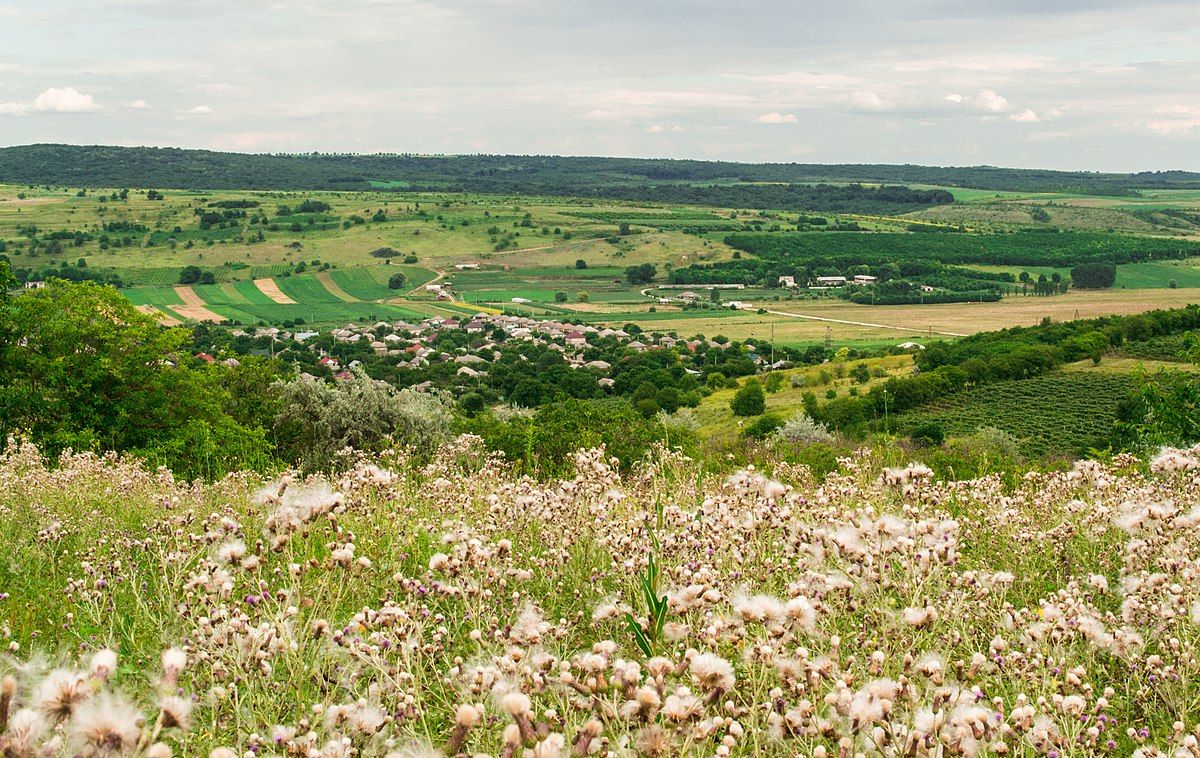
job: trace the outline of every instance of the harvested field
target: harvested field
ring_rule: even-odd
[[[208,309],[205,303],[190,286],[178,286],[173,289],[184,304],[172,306],[172,310],[185,319],[203,321],[224,322],[225,318]]]
[[[297,302],[289,297],[280,290],[276,282],[271,278],[254,279],[255,286],[277,304],[294,304]]]

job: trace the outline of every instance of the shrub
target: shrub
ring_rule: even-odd
[[[743,429],[743,436],[755,439],[765,439],[774,433],[784,425],[784,420],[776,414],[763,414],[757,418]]]
[[[774,435],[776,440],[791,444],[808,445],[832,442],[834,438],[825,424],[819,422],[804,414],[800,414],[789,420],[775,431]]]
[[[430,452],[450,437],[452,414],[451,402],[441,394],[423,393],[410,389],[398,390],[385,383],[374,380],[361,371],[355,371],[349,379],[334,387],[314,377],[303,377],[276,385],[282,400],[282,407],[275,419],[275,425],[280,444],[303,469],[310,471],[335,467],[339,452],[348,447],[367,452],[379,452],[393,445],[408,446],[419,452]]]
[[[735,416],[756,416],[765,412],[765,397],[762,386],[756,379],[748,379],[744,385],[734,396],[729,406]]]
[[[910,436],[914,441],[920,444],[932,446],[941,446],[945,439],[945,432],[941,425],[934,422],[929,422],[920,425],[912,429]]]
[[[389,277],[388,284],[389,289],[397,290],[402,288],[407,283],[407,277],[402,273],[398,272],[393,274]]]

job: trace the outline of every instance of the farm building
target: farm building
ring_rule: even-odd
[[[864,285],[873,284],[877,281],[877,277],[869,275],[863,275],[855,275],[853,280],[855,284]]]
[[[815,278],[815,280],[818,286],[830,286],[837,287],[844,286],[847,282],[847,278],[843,276],[819,276]]]
[[[780,276],[778,280],[779,286],[789,288],[797,288],[796,282],[794,276]]]

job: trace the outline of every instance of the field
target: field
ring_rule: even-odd
[[[1189,288],[1200,286],[1197,260],[1135,263],[1118,267],[1118,286],[1111,291],[1044,297],[1009,297],[998,303],[880,307],[782,295],[779,290],[748,289],[723,293],[722,299],[750,302],[750,311],[680,310],[678,301],[663,305],[656,300],[680,293],[626,283],[623,270],[633,264],[654,263],[661,282],[669,268],[729,260],[734,252],[721,242],[726,232],[684,233],[683,228],[738,222],[764,228],[787,219],[785,213],[581,199],[438,193],[234,192],[166,191],[162,200],[149,200],[140,192],[115,201],[106,192],[0,186],[0,239],[7,239],[11,264],[58,270],[65,264],[120,277],[133,303],[160,312],[164,319],[218,318],[241,322],[329,324],[353,320],[501,310],[604,324],[634,323],[656,331],[776,339],[779,344],[804,345],[828,339],[861,347],[955,335],[1015,325],[1179,305],[1195,299]],[[969,214],[993,204],[1055,203],[1055,208],[1106,209],[1138,206],[1189,209],[1196,203],[1194,191],[1148,191],[1138,198],[1107,199],[1083,196],[954,190],[959,204],[945,207]],[[196,227],[197,213],[216,203],[248,205],[247,216],[224,228]],[[873,228],[902,231],[906,224],[923,220],[938,209],[897,217],[845,216]],[[84,232],[85,238],[58,248],[23,244],[31,224],[43,234]],[[176,290],[184,266],[198,266],[213,277],[214,285],[193,284],[186,304]],[[435,280],[448,286],[456,299],[439,304],[423,285]],[[299,214],[294,211],[304,200],[326,203],[328,212]],[[1048,267],[1005,267],[1011,273],[1068,273]],[[397,271],[407,278],[400,290],[389,289],[387,279]],[[371,253],[382,247],[394,250],[390,266]],[[849,236],[813,234],[842,248]],[[150,229],[149,236],[105,229]],[[627,223],[633,235],[613,236]]]
[[[1049,456],[1071,457],[1084,455],[1090,447],[1103,448],[1112,430],[1118,403],[1134,389],[1135,385],[1128,372],[1110,370],[1062,371],[1030,379],[989,384],[962,392],[945,401],[898,415],[894,419],[899,430],[906,432],[926,424],[936,424],[948,435],[962,436],[973,434],[983,427],[994,427],[1015,436],[1025,454],[1036,457]]]
[[[756,469],[714,473],[669,454],[629,477],[612,470],[597,451],[580,453],[578,476],[564,482],[535,483],[460,440],[425,467],[398,457],[359,465],[342,478],[263,482],[250,473],[213,484],[183,484],[127,461],[76,454],[50,464],[27,445],[0,456],[0,535],[8,553],[0,569],[7,655],[1,663],[0,742],[14,756],[68,736],[76,755],[182,755],[567,755],[722,755],[830,755],[848,743],[864,754],[943,755],[1014,754],[1185,755],[1200,732],[1194,692],[1200,608],[1192,567],[1200,558],[1192,504],[1200,497],[1191,454],[1174,453],[1146,465],[1085,463],[1074,471],[957,482],[936,481],[899,451],[861,451],[822,484],[804,467],[768,460]]]
[[[911,374],[914,362],[909,354],[859,360],[850,360],[838,363],[772,372],[782,375],[783,381],[778,390],[766,393],[766,412],[788,419],[803,413],[802,397],[806,393],[812,392],[822,401],[828,398],[827,393],[831,391],[838,397],[852,391],[865,392],[888,378]],[[731,388],[717,390],[703,400],[695,412],[701,434],[707,441],[726,442],[739,434],[746,421],[734,417],[729,405],[736,391]],[[860,385],[847,376],[849,369],[859,363],[866,365],[875,374],[869,382]]]

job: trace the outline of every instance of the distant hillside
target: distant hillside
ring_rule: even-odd
[[[1132,174],[1108,174],[986,167],[929,167],[906,165],[759,164],[685,160],[538,156],[449,156],[325,154],[244,154],[170,148],[131,148],[98,146],[32,145],[0,149],[0,182],[89,186],[203,189],[354,190],[377,189],[408,189],[618,197],[637,200],[805,209],[898,211],[951,202],[948,193],[891,187],[872,188],[769,186],[832,182],[841,183],[928,184],[997,190],[1081,192],[1118,195],[1146,188],[1200,188],[1200,173],[1175,171]]]

